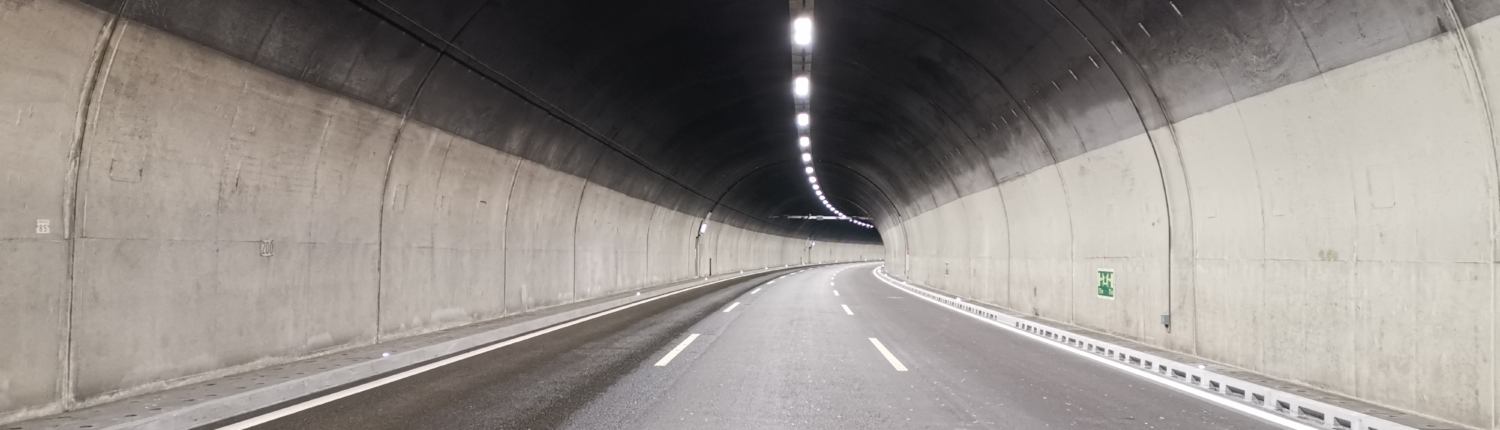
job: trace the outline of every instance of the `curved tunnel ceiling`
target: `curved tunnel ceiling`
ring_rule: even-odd
[[[381,107],[644,199],[695,214],[728,213],[727,219],[796,233],[873,241],[875,232],[845,223],[814,223],[772,218],[784,214],[825,214],[803,177],[794,138],[789,3],[764,0],[528,1],[470,0],[225,0],[195,1],[86,0],[95,5],[191,39],[269,69]],[[848,214],[874,216],[882,228],[1012,178],[1188,117],[1500,14],[1498,0],[1322,1],[1262,0],[948,0],[825,0],[817,2],[812,135],[820,178],[832,201]],[[792,0],[793,7],[811,7],[811,0]]]

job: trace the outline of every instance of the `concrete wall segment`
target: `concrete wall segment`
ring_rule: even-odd
[[[0,237],[1,324],[36,329],[8,332],[7,343],[21,346],[0,354],[0,421],[12,421],[316,355],[607,294],[692,278],[694,257],[756,265],[791,264],[782,244],[804,240],[777,236],[775,225],[736,230],[742,248],[701,248],[693,241],[702,216],[650,203],[387,110],[309,85],[125,18],[111,28],[109,15],[70,1],[0,3],[0,38],[17,44],[0,51],[0,111],[13,120],[0,121],[2,163],[12,163],[3,208],[9,226]],[[64,237],[69,210],[77,208],[77,236]],[[577,256],[602,257],[579,274]],[[48,219],[52,230],[38,238],[36,219]],[[839,255],[876,254],[851,245]],[[598,159],[583,151],[557,155]],[[79,173],[71,173],[71,157],[78,157]]]
[[[1473,48],[1465,48],[1457,34],[1446,33],[1267,91],[1142,134],[1000,184],[1008,221],[1010,298],[982,299],[1025,313],[1079,325],[1409,411],[1478,428],[1494,428],[1494,287],[1495,151],[1490,112],[1479,86],[1495,80],[1486,66],[1496,25],[1488,21],[1467,29]],[[974,286],[954,286],[923,279],[925,267],[955,259],[930,246],[914,246],[910,278],[974,298],[982,297]],[[1095,297],[1095,269],[1115,268],[1117,295],[1112,301]],[[941,208],[904,222],[916,245],[934,233],[926,220],[945,211]],[[1172,222],[1191,221],[1189,259],[1177,254],[1182,232],[1167,223],[1170,211]],[[1165,140],[1179,149],[1180,179],[1164,173],[1175,166],[1160,151]],[[1170,296],[1174,330],[1168,334],[1156,320]],[[1188,294],[1163,288],[1189,269]],[[1186,199],[1192,209],[1184,214],[1169,207]],[[1161,184],[1181,180],[1183,196]],[[1477,70],[1465,64],[1466,49],[1473,50]],[[968,229],[988,219],[967,215]]]
[[[0,269],[0,327],[35,327],[35,329],[0,331],[0,342],[14,346],[0,356],[0,412],[37,415],[61,410],[60,400],[69,391],[67,358],[70,304],[72,299],[69,258],[72,251],[72,204],[78,156],[76,144],[81,139],[89,94],[107,45],[111,16],[79,4],[51,5],[8,2],[0,5],[0,79],[0,137],[0,173],[5,185],[0,190],[0,259],[5,262]]]

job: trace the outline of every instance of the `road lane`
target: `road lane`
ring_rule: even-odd
[[[862,309],[872,336],[888,341],[913,371],[923,374],[927,385],[915,387],[933,398],[949,399],[958,409],[973,411],[976,422],[991,428],[1084,428],[1239,429],[1278,428],[1271,423],[1217,406],[1047,345],[916,298],[876,279],[869,266],[841,274],[840,284],[860,286],[853,292],[846,290],[846,300]]]
[[[567,421],[567,428],[738,429],[779,428],[1214,429],[1277,429],[1267,422],[1196,399],[915,298],[886,285],[870,274],[873,264],[813,269],[764,288],[753,307],[742,310],[732,324],[715,323],[712,346],[662,372],[638,368]]]
[[[278,420],[256,429],[309,428],[350,429],[636,428],[663,429],[861,428],[1132,429],[1268,429],[1275,425],[1223,408],[923,301],[882,283],[871,274],[872,265],[843,265],[811,269],[782,276],[768,275],[693,294],[590,324],[583,324],[454,365]]]
[[[642,363],[649,365],[688,335],[687,329],[718,311],[752,288],[785,272],[776,272],[724,282],[682,292],[446,366],[254,427],[258,430],[291,429],[500,429],[555,428],[591,399]]]

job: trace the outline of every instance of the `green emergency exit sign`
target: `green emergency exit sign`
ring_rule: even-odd
[[[1112,300],[1114,297],[1114,285],[1113,283],[1114,271],[1110,269],[1097,269],[1098,276],[1097,293],[1098,297]]]

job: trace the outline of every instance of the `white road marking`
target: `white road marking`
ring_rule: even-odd
[[[332,393],[301,403],[293,405],[223,427],[219,430],[242,430],[250,428],[385,385],[518,343],[637,306],[702,287],[742,278],[744,276],[737,276],[671,292],[634,302],[573,320],[525,335],[511,339],[403,372],[385,377],[350,388]]]
[[[761,289],[762,288],[757,288],[751,292],[749,293],[752,294],[752,295],[758,293]]]
[[[699,335],[695,333],[690,335],[689,337],[677,346],[654,365],[660,367],[665,366],[694,341]]]
[[[731,311],[741,303],[739,302],[735,302],[723,311],[723,312],[727,312],[726,313]]]
[[[1317,430],[1317,428],[1300,423],[1258,408],[1242,404],[1214,393],[1160,378],[1145,370],[1135,368],[1120,362],[1060,343],[1042,337],[944,304],[937,301],[917,294],[900,287],[876,274],[876,278],[898,290],[950,310],[1016,333],[1039,342],[1100,363],[1169,388],[1236,411],[1269,421],[1287,428],[1298,430]]]
[[[840,295],[838,291],[837,290],[833,290],[833,294],[836,296],[838,296]]]
[[[850,309],[847,305],[841,305],[844,311],[849,315],[853,315],[852,311]]]
[[[909,371],[877,338],[869,338],[869,339],[879,351],[893,366],[897,371],[902,372]]]

